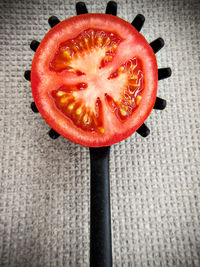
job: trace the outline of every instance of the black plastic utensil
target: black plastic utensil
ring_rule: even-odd
[[[109,167],[109,161],[110,147],[101,147],[99,148],[90,148],[90,166],[91,170],[90,191],[90,266],[106,266],[112,266],[112,252],[111,229],[110,201],[110,190]]]
[[[109,167],[109,161],[110,147],[90,148],[90,166],[91,170],[90,191],[90,267],[112,267],[112,254],[111,223],[110,200],[110,190]],[[144,23],[145,19],[143,15],[138,14],[132,22],[132,26],[136,28],[136,30],[140,31]],[[158,38],[150,44],[155,54],[164,46],[164,42],[162,38]],[[111,1],[107,3],[106,14],[117,15],[117,2]],[[171,76],[171,68],[162,68],[158,70],[158,80],[167,78]],[[87,7],[84,2],[78,2],[76,5],[76,9],[77,15],[81,14],[88,13]],[[166,106],[166,100],[157,97],[155,102],[154,109],[163,110]],[[149,128],[143,123],[137,131],[137,133],[144,137],[148,136],[150,132]],[[50,26],[53,27],[61,21],[56,16],[51,16],[48,21]],[[49,132],[49,136],[53,139],[56,139],[61,135],[52,128]],[[33,51],[36,51],[39,45],[39,41],[33,40],[30,46]],[[24,75],[25,79],[30,81],[31,77],[31,73],[28,69]],[[31,103],[31,108],[35,114],[39,112],[34,102]]]

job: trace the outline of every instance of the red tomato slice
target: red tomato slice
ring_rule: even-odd
[[[31,78],[32,93],[36,106],[43,117],[52,128],[66,138],[81,145],[92,147],[108,146],[118,142],[128,137],[136,131],[143,123],[150,113],[154,105],[157,92],[157,61],[152,49],[143,36],[129,23],[115,16],[104,14],[85,14],[70,18],[59,23],[49,31],[41,42],[36,52],[32,63]]]

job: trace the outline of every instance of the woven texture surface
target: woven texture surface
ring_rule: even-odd
[[[130,23],[137,13],[145,14],[146,22],[141,32],[149,42],[161,36],[165,41],[165,46],[157,55],[158,67],[172,67],[173,73],[171,78],[159,82],[158,95],[169,101],[166,110],[162,112],[154,110],[147,121],[151,134],[146,140],[135,134],[123,142],[112,146],[110,162],[111,184],[113,259],[114,266],[200,266],[200,191],[199,187],[200,173],[200,150],[200,110],[199,106],[200,96],[200,34],[200,1],[161,1],[129,0],[127,1],[118,1],[118,15]],[[32,99],[30,84],[23,77],[25,69],[30,69],[33,53],[28,46],[33,38],[40,41],[49,29],[48,20],[49,16],[56,15],[62,20],[75,14],[75,2],[66,0],[51,1],[43,0],[6,1],[0,0],[0,129],[1,133],[0,144],[1,159],[0,194],[0,266],[44,266],[89,266],[89,189],[90,185],[89,156],[88,149],[72,143],[61,137],[55,141],[51,140],[47,134],[49,127],[39,114],[32,113],[30,106]],[[86,1],[89,12],[104,12],[107,1]]]

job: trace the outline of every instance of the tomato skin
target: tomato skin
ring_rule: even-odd
[[[157,63],[155,55],[152,49],[143,36],[129,23],[115,16],[104,14],[83,14],[68,19],[61,22],[54,27],[47,33],[37,49],[32,63],[31,76],[31,85],[33,97],[36,105],[42,116],[51,127],[60,134],[71,141],[86,146],[93,147],[108,146],[121,141],[132,135],[144,122],[151,112],[155,103],[157,92],[158,75],[157,68]],[[57,88],[60,79],[64,79],[64,73],[52,73],[48,68],[49,61],[56,50],[60,42],[65,41],[66,37],[65,31],[67,30],[67,39],[76,36],[80,31],[85,29],[90,26],[99,28],[101,23],[102,29],[109,30],[120,36],[126,40],[127,36],[132,38],[132,42],[127,41],[127,46],[122,47],[122,53],[115,57],[112,64],[114,68],[125,61],[123,60],[129,56],[135,55],[139,58],[143,65],[144,75],[144,89],[141,93],[142,98],[140,104],[129,119],[122,123],[112,116],[112,125],[103,136],[97,133],[86,132],[76,127],[59,112],[52,101],[49,92],[45,89],[53,87]],[[72,74],[68,74],[68,80],[73,81],[74,77]],[[105,106],[105,114],[109,114],[109,110]],[[80,78],[83,83],[84,79]],[[135,44],[134,48],[131,46]]]

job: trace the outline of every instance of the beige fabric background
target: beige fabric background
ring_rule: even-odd
[[[200,143],[200,110],[199,106],[200,94],[200,4],[198,0],[190,1],[128,0],[118,2],[118,15],[131,22],[136,14],[141,13],[147,18],[142,32],[149,42],[160,36],[164,38],[166,45],[157,55],[158,67],[172,67],[173,73],[171,78],[159,82],[158,95],[168,100],[168,105],[165,111],[153,111],[147,121],[152,133],[145,139],[135,134],[123,142],[112,146],[110,163],[113,249],[113,258],[114,266],[149,266],[153,267],[168,266],[200,266],[200,191],[199,187],[200,155],[199,151]],[[0,144],[1,159],[0,196],[0,266],[24,267],[47,266],[89,266],[89,154],[88,149],[70,142],[61,137],[53,142],[47,135],[49,127],[39,114],[34,114],[30,108],[32,97],[29,83],[23,77],[25,69],[30,69],[33,53],[28,46],[32,39],[41,40],[49,28],[47,21],[50,15],[56,15],[61,19],[75,15],[75,2],[66,0],[30,0],[26,1],[0,0],[0,129],[1,133]],[[106,1],[86,1],[89,12],[105,12]]]

